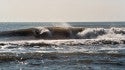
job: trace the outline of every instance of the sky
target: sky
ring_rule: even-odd
[[[100,21],[125,21],[125,0],[0,0],[0,22],[84,22],[89,21],[87,22]]]

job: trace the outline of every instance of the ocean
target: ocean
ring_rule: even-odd
[[[0,22],[0,70],[50,70],[125,70],[125,22]]]

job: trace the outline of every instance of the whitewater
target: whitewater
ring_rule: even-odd
[[[90,22],[77,22],[61,23],[57,22],[53,23],[49,22],[41,22],[27,23],[23,22],[21,23],[0,23],[0,69],[7,70],[8,68],[14,70],[19,70],[17,69],[24,70],[30,69],[35,70],[42,70],[40,69],[47,70],[84,70],[82,69],[89,70],[123,70],[125,69],[124,64],[125,66],[125,24],[122,22]]]

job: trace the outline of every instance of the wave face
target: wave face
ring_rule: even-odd
[[[36,28],[22,29],[19,30],[7,31],[0,32],[0,35],[1,37],[10,36],[8,37],[12,36],[10,37],[14,36],[12,37],[17,36],[34,36],[35,38],[44,39],[71,39],[69,38],[73,39],[71,38],[77,38],[77,33],[82,31],[83,30],[85,29],[80,27],[75,28],[77,27],[38,27]]]

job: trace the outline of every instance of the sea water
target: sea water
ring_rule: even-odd
[[[0,33],[3,32],[16,30],[34,28],[52,27],[52,28],[56,27],[65,28],[69,27],[70,28],[75,27],[79,28],[80,27],[84,28],[83,30],[78,32],[75,35],[78,37],[64,38],[65,39],[60,38],[60,36],[56,39],[50,38],[52,39],[43,39],[42,37],[38,38],[37,38],[30,36],[3,36],[0,37],[0,70],[49,70],[124,70],[125,68],[125,22],[69,22],[65,23],[53,22],[1,22],[0,25]]]

